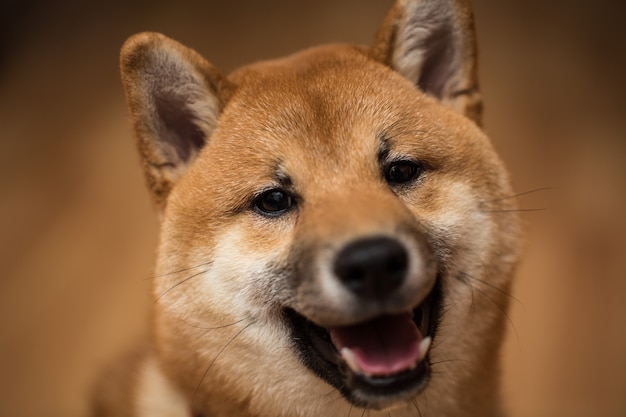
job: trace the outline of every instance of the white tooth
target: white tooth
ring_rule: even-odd
[[[428,352],[431,345],[432,339],[430,336],[426,336],[420,343],[419,348],[419,357],[418,362],[423,360]]]
[[[349,348],[345,347],[340,350],[340,353],[342,357],[345,361],[351,370],[358,373],[362,373],[362,371],[359,366],[353,353]]]

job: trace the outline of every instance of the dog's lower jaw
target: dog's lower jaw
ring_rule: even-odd
[[[360,415],[364,408],[353,405],[342,398],[340,392],[328,385],[293,358],[285,362],[290,351],[287,343],[280,353],[267,352],[264,356],[266,365],[290,370],[288,374],[283,374],[284,381],[279,381],[260,370],[254,371],[254,362],[247,362],[242,371],[251,377],[243,379],[244,373],[225,382],[219,378],[230,374],[215,372],[222,361],[217,361],[215,366],[199,388],[198,383],[197,366],[192,366],[175,353],[182,345],[171,346],[162,342],[161,358],[153,357],[143,361],[137,396],[142,411],[137,416],[146,417],[176,416],[235,417],[345,417],[352,407],[351,416]],[[433,374],[424,390],[414,397],[397,402],[378,413],[369,407],[370,417],[388,417],[388,411],[394,417],[418,416],[416,408],[424,415],[466,416],[497,416],[498,402],[497,376],[499,371],[496,359],[498,342],[506,324],[505,318],[499,317],[489,324],[483,323],[491,329],[486,337],[478,339],[469,335],[460,339],[455,330],[443,324],[437,333],[431,355]],[[442,351],[442,347],[468,344],[469,340],[476,344],[475,349],[485,353],[474,360],[462,360],[464,350]],[[463,315],[463,311],[446,309],[446,314],[460,321],[459,315]],[[162,412],[174,406],[178,414]],[[223,354],[222,360],[233,357]]]
[[[142,361],[138,374],[134,407],[138,417],[309,417],[315,416],[338,417],[345,417],[352,408],[351,414],[358,416],[364,409],[351,405],[341,397],[338,391],[332,392],[330,388],[311,374],[312,389],[300,387],[302,391],[311,392],[309,400],[295,399],[288,395],[278,398],[255,398],[248,396],[237,401],[219,392],[219,384],[215,383],[209,392],[200,392],[193,402],[193,392],[185,392],[172,380],[164,372],[156,357],[148,357]],[[474,386],[470,393],[462,388],[464,384],[457,375],[439,372],[432,378],[424,392],[413,398],[380,411],[368,410],[370,417],[388,417],[390,412],[392,417],[415,417],[420,415],[428,415],[454,417],[494,417],[501,416],[497,384],[498,365],[491,361],[481,364],[470,364],[466,378],[471,379],[479,377],[481,381],[480,387]],[[444,359],[435,355],[434,362]]]

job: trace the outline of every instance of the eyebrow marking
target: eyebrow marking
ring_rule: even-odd
[[[389,155],[391,151],[391,147],[389,141],[390,141],[386,134],[382,132],[382,134],[378,136],[379,147],[377,156],[379,164],[383,164],[387,160]]]
[[[285,170],[282,166],[280,162],[278,162],[275,167],[274,172],[273,180],[279,184],[281,188],[288,189],[293,188],[293,181],[291,177],[287,174]]]

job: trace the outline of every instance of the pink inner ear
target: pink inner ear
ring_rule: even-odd
[[[365,373],[372,376],[381,376],[390,375],[410,369],[419,360],[419,344],[423,338],[412,318],[412,314],[408,313],[400,315],[383,316],[361,324],[330,329],[331,341],[338,351],[346,347],[351,350],[360,369]]]
[[[482,100],[478,86],[476,40],[473,15],[469,1],[435,1],[404,0],[396,2],[379,31],[373,51],[375,58],[386,64],[410,81],[423,92],[441,101],[443,105],[473,120],[476,124],[481,125]]]
[[[454,76],[455,68],[453,68],[455,48],[457,47],[453,42],[453,37],[448,28],[443,28],[433,31],[422,43],[425,55],[421,73],[417,82],[417,86],[423,91],[437,98],[443,98],[445,88],[450,78]]]
[[[189,162],[194,152],[199,150],[206,144],[206,136],[196,121],[197,118],[190,108],[185,98],[173,94],[157,93],[154,98],[156,113],[160,121],[160,128],[158,134],[161,140],[168,144],[175,153],[174,157],[178,160],[169,161],[175,165],[182,163],[185,164]]]

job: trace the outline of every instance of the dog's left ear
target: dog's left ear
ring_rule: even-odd
[[[471,7],[469,0],[397,0],[379,31],[372,51],[374,58],[393,68],[416,85],[419,89],[441,101],[446,106],[481,124],[482,101],[478,84],[476,38]]]

